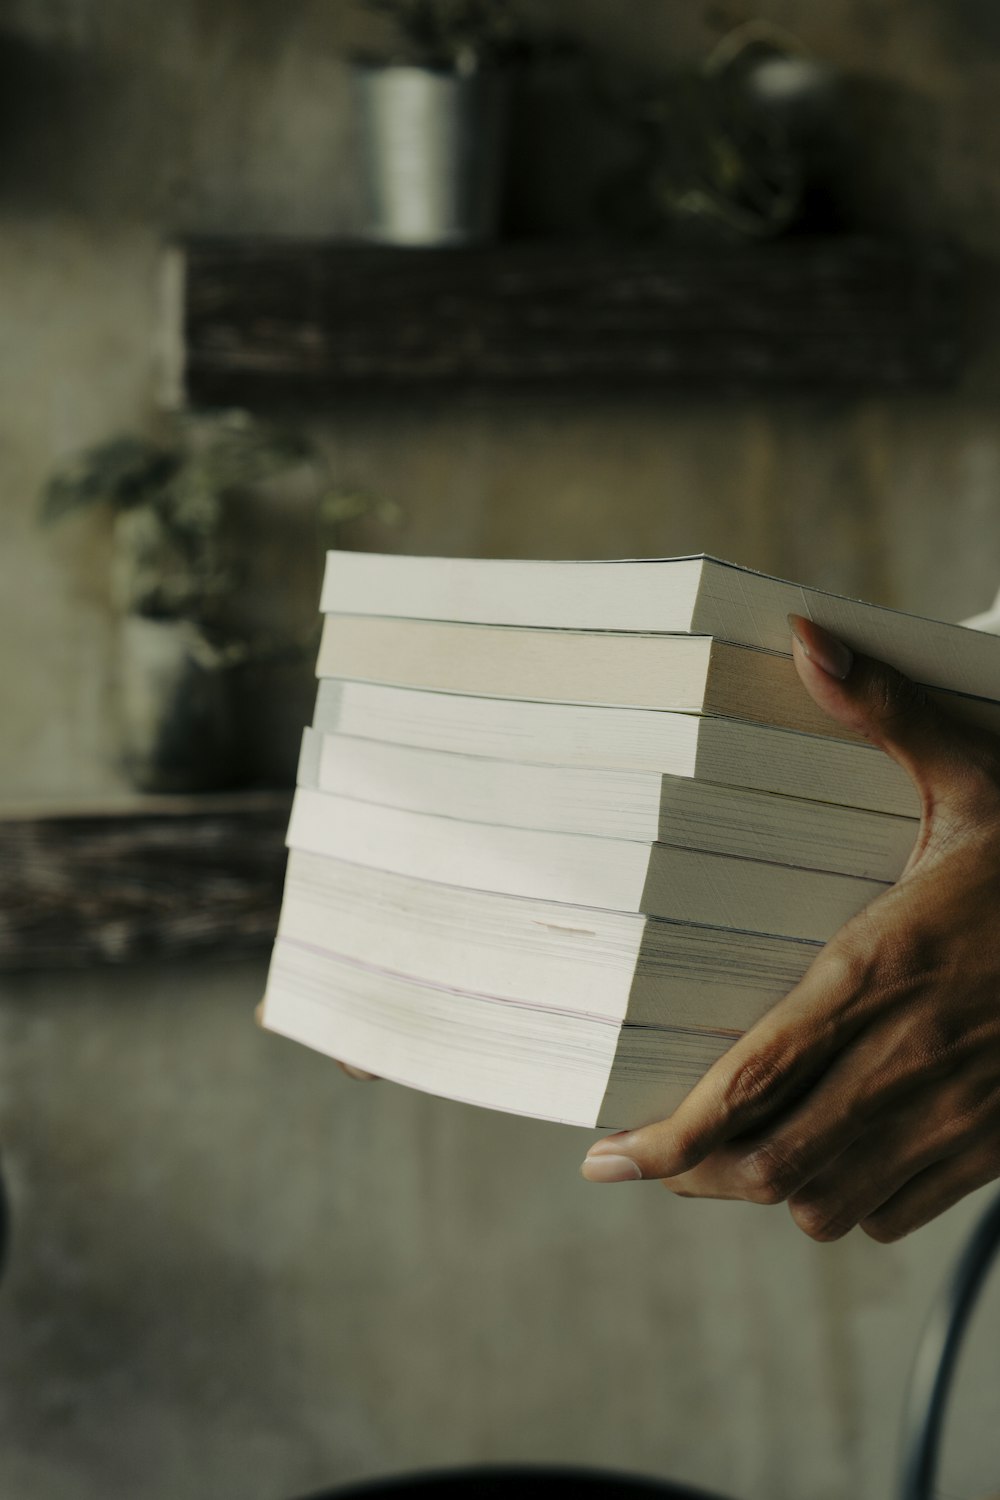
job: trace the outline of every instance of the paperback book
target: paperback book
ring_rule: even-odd
[[[902,668],[965,720],[1000,730],[1000,640],[956,625],[907,615],[756,574],[710,558],[565,564],[332,553],[326,567],[316,712],[305,731],[289,831],[286,887],[262,1013],[265,1027],[390,1080],[475,1104],[607,1129],[639,1125],[667,1114],[714,1061],[802,977],[828,937],[899,878],[915,842],[919,809],[911,783],[889,758],[818,711],[794,671],[786,615],[797,611],[829,627],[851,646]]]

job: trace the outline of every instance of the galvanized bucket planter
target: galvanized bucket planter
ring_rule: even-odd
[[[496,236],[502,188],[508,90],[506,73],[500,68],[483,68],[464,74],[415,66],[358,63],[352,69],[361,150],[362,236],[367,240],[387,244],[418,246],[462,245],[486,242]]]
[[[121,619],[119,644],[118,715],[124,769],[133,785],[142,792],[164,794],[193,793],[226,788],[234,780],[234,731],[231,671],[194,623],[180,619],[152,619],[130,613]]]

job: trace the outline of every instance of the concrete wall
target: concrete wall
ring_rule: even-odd
[[[584,1136],[342,1079],[328,1063],[249,1025],[263,970],[251,962],[6,980],[0,995],[0,1119],[18,1229],[0,1304],[0,1500],[279,1498],[358,1475],[466,1459],[555,1458],[676,1474],[751,1500],[881,1500],[888,1492],[903,1375],[929,1293],[978,1205],[970,1202],[900,1247],[879,1248],[860,1237],[818,1248],[791,1228],[784,1211],[676,1202],[654,1187],[599,1190],[576,1179]],[[118,793],[112,720],[114,639],[106,603],[107,535],[97,517],[38,532],[35,494],[53,462],[82,445],[154,420],[159,245],[177,230],[336,232],[351,223],[352,187],[342,53],[374,30],[349,4],[267,0],[0,0],[0,792],[6,801]],[[418,550],[584,556],[716,551],[733,559],[898,605],[958,616],[986,605],[1000,579],[1000,353],[993,284],[985,274],[969,376],[955,395],[899,400],[641,398],[352,403],[317,424],[339,480],[398,500],[405,517],[397,532],[358,522],[347,540]],[[952,232],[986,258],[1000,244],[1000,28],[988,3],[774,0],[758,9],[863,76],[857,93],[868,133],[856,199],[868,222]],[[563,0],[531,9],[574,30],[604,56],[651,71],[693,54],[748,11],[734,3],[679,8],[650,0]],[[948,1459],[947,1493],[971,1497],[997,1487],[995,1293],[964,1376]],[[302,555],[290,591],[312,592],[319,558]]]

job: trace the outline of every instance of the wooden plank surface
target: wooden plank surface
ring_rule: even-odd
[[[266,948],[274,938],[284,874],[286,829],[292,794],[279,793],[204,799],[150,799],[124,808],[47,813],[29,809],[0,821],[0,970],[12,971],[166,959],[195,954],[235,956]]]
[[[961,269],[948,249],[832,237],[706,249],[523,242],[478,249],[410,250],[316,242],[233,239],[191,241],[185,248],[185,275],[173,278],[181,323],[184,396],[194,404],[315,402],[339,390],[478,383],[497,385],[650,382],[673,386],[899,389],[943,386],[956,378],[963,359]]]

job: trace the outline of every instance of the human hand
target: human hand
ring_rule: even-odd
[[[379,1076],[348,1064],[339,1060],[335,1060],[338,1066],[346,1076],[358,1081],[377,1081]]]
[[[899,882],[844,926],[822,951],[802,981],[715,1064],[669,1119],[594,1144],[581,1171],[592,1181],[658,1179],[678,1195],[740,1199],[767,1205],[786,1201],[799,1228],[818,1241],[835,1241],[857,1225],[878,1242],[893,1242],[932,1219],[973,1190],[1000,1175],[1000,739],[956,723],[892,668],[859,656],[809,621],[792,617],[794,659],[803,683],[819,706],[893,756],[911,776],[922,798],[922,816],[916,845]]]

